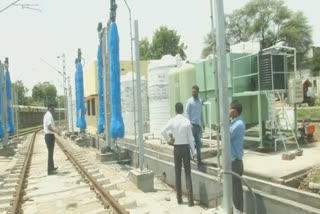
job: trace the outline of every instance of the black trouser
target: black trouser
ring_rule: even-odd
[[[55,142],[55,138],[54,134],[45,134],[45,141],[47,146],[48,152],[48,173],[54,170],[54,164],[53,157]]]
[[[176,182],[177,200],[181,199],[182,195],[181,184],[181,177],[182,161],[184,166],[186,181],[186,187],[188,196],[188,200],[193,202],[193,192],[192,188],[191,171],[190,158],[190,154],[189,145],[175,145],[174,148],[174,154],[175,172]]]
[[[236,209],[242,212],[243,212],[243,191],[242,184],[241,180],[233,176],[232,178],[233,192],[233,202]],[[243,175],[243,161],[241,160],[235,159],[237,160],[232,161],[232,171],[237,174],[241,176]]]

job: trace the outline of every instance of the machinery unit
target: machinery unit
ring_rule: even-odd
[[[259,142],[261,147],[266,139],[266,122],[271,120],[272,125],[278,121],[274,120],[276,112],[275,107],[275,97],[281,101],[287,96],[288,90],[289,79],[293,79],[297,77],[296,68],[296,51],[294,48],[286,47],[272,47],[256,53],[244,56],[233,60],[233,83],[232,87],[233,95],[233,99],[239,100],[243,106],[243,118],[248,128],[256,126],[258,130],[253,134],[244,138],[247,140]],[[279,126],[275,125],[274,128],[280,130]],[[283,116],[283,118],[288,118],[288,116]],[[284,141],[282,136],[281,135],[282,141]]]

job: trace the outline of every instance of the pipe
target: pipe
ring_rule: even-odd
[[[230,132],[229,114],[225,109],[229,109],[228,90],[228,83],[226,57],[225,27],[224,9],[223,4],[223,0],[215,0],[216,29],[216,33],[217,55],[219,60],[217,66],[218,64],[219,89],[219,93],[220,103],[219,101],[220,110],[221,128],[222,132],[221,132],[223,151],[222,165],[224,171],[231,171],[231,155]],[[225,175],[223,178],[223,207],[226,213],[231,213],[232,205],[232,187],[231,176]]]
[[[136,67],[136,89],[137,99],[138,127],[138,132],[139,152],[139,166],[141,172],[144,168],[143,163],[144,165],[144,150],[143,131],[142,126],[143,128],[142,119],[142,104],[141,99],[142,101],[141,94],[141,86],[140,67],[140,48],[139,33],[139,29],[138,20],[134,20],[135,40],[135,47]]]
[[[217,152],[217,156],[218,166],[219,170],[221,168],[220,157],[220,128],[219,123],[220,125],[219,108],[219,86],[217,65],[216,58],[216,48],[214,44],[212,50],[213,57],[212,61],[215,85],[215,104],[216,112],[215,112],[217,128],[216,132]],[[214,39],[214,31],[215,27],[214,26],[213,9],[212,0],[210,0],[211,25],[212,41],[213,43]]]
[[[220,171],[224,174],[228,174],[233,176],[240,180],[241,180],[242,183],[246,185],[252,195],[254,204],[254,213],[257,214],[258,212],[257,213],[257,208],[256,197],[252,189],[249,185],[243,178],[241,178],[243,177],[231,171],[222,171],[224,170]]]

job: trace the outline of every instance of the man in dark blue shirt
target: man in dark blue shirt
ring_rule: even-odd
[[[242,109],[242,105],[235,99],[230,105],[229,115],[232,119],[230,126],[231,147],[232,163],[232,171],[238,175],[242,176],[243,172],[243,149],[245,130],[245,124],[241,117]],[[243,195],[242,182],[238,178],[234,177],[232,178],[233,190],[233,200],[235,208],[239,211],[243,213]]]

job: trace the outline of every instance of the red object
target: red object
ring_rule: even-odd
[[[306,134],[309,135],[313,135],[313,134],[315,131],[315,125],[313,124],[309,124],[311,125],[307,125],[306,130]]]

